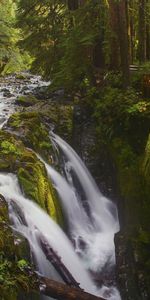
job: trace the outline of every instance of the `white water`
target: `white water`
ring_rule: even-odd
[[[115,264],[115,256],[114,235],[119,229],[119,225],[116,206],[101,194],[97,186],[86,167],[75,151],[63,140],[55,134],[52,134],[52,138],[63,152],[67,161],[65,165],[70,165],[67,173],[69,177],[69,183],[59,174],[54,170],[50,166],[46,165],[48,173],[52,179],[60,196],[67,218],[69,221],[69,225],[72,237],[75,241],[76,245],[76,250],[81,256],[87,268],[96,272],[100,272],[107,263],[110,266]],[[73,181],[71,173],[72,169],[76,175],[84,193],[86,202],[90,210],[90,218],[86,212],[85,206],[81,200],[77,192],[73,186]],[[83,247],[81,241],[85,242],[85,247]]]
[[[22,89],[26,87],[26,94],[32,93],[35,88],[49,86],[50,82],[43,81],[40,76],[32,75],[27,73],[23,73],[21,74],[26,76],[26,80],[22,80],[16,79],[15,75],[13,76],[9,76],[5,77],[4,82],[1,78],[0,85],[0,129],[4,126],[11,114],[15,112],[18,108],[15,105],[15,101],[18,96],[22,95]],[[4,89],[6,89],[8,93],[9,92],[10,92],[10,96],[5,96]]]
[[[60,277],[51,265],[47,260],[42,250],[39,241],[40,232],[42,234],[49,244],[56,252],[61,257],[62,261],[76,280],[82,288],[91,293],[97,295],[102,296],[110,300],[119,300],[119,293],[114,287],[108,288],[104,286],[99,290],[97,290],[88,273],[85,269],[80,259],[79,259],[66,235],[64,233],[60,228],[44,211],[33,202],[22,196],[18,183],[16,176],[12,174],[0,174],[0,193],[8,200],[9,206],[10,218],[13,224],[13,229],[20,233],[28,239],[35,260],[37,264],[37,268],[41,274],[54,279],[61,281]],[[15,209],[14,203],[20,210],[21,214],[18,213],[18,209]],[[21,215],[23,215],[23,219],[22,221]]]
[[[14,228],[24,236],[27,238],[30,244],[31,248],[38,263],[38,269],[42,274],[55,279],[59,277],[52,269],[47,260],[46,262],[45,256],[39,244],[38,239],[41,232],[49,244],[58,254],[61,258],[63,262],[68,269],[76,280],[78,282],[80,282],[82,288],[91,293],[96,294],[96,290],[92,281],[89,276],[87,272],[82,265],[79,258],[75,253],[73,249],[72,245],[67,237],[58,225],[40,208],[36,204],[22,196],[19,188],[16,176],[12,174],[0,174],[0,192],[7,200],[10,204],[10,215],[12,220],[14,224]],[[21,219],[12,207],[11,205],[11,201],[17,204],[24,216],[27,225],[23,224]]]
[[[110,300],[120,300],[119,292],[113,287],[108,287],[104,286],[98,291],[95,287],[93,282],[88,274],[87,269],[99,273],[108,262],[110,266],[115,264],[114,234],[119,228],[115,204],[113,204],[99,192],[98,188],[90,174],[81,160],[72,148],[58,136],[53,134],[53,139],[60,148],[64,154],[66,162],[65,167],[68,181],[51,167],[46,165],[49,176],[51,177],[59,194],[69,226],[71,236],[75,243],[76,254],[71,244],[66,236],[62,231],[36,204],[22,196],[15,176],[11,174],[0,174],[0,192],[8,201],[11,220],[15,229],[28,239],[38,270],[44,275],[53,279],[62,280],[53,267],[47,260],[41,248],[39,241],[40,232],[62,259],[63,262],[77,281],[80,282],[81,286],[88,292],[102,296]],[[0,92],[0,117],[2,120],[0,127],[2,127],[12,112],[16,110],[14,103],[16,96],[20,94],[22,86],[16,86],[15,89],[13,80],[11,84],[6,84],[6,88],[14,95],[10,98],[5,97]],[[90,210],[90,215],[88,215],[72,178],[72,171],[76,174],[85,196],[84,202],[87,202]],[[31,84],[27,83],[30,91],[38,84],[42,85],[39,78],[34,77]],[[11,203],[16,203],[24,217],[26,221],[25,225],[15,208]]]

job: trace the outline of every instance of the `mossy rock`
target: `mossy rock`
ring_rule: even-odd
[[[118,270],[117,271],[118,282],[120,286],[121,294],[123,299],[136,299],[140,300],[149,299],[150,295],[150,261],[149,257],[150,247],[150,236],[149,232],[150,226],[150,204],[149,197],[150,191],[149,162],[150,158],[149,145],[149,140],[146,147],[145,155],[136,153],[126,139],[114,138],[109,149],[116,166],[117,180],[119,189],[120,201],[119,205],[121,208],[124,221],[121,232],[117,234],[116,243],[117,265]]]
[[[49,102],[43,101],[39,101],[36,105],[28,108],[26,108],[26,112],[32,112],[36,111],[40,112],[40,115],[44,123],[48,123],[52,125],[55,129],[56,133],[67,140],[69,143],[72,139],[73,127],[73,105],[69,104],[57,104],[56,102],[50,101]]]
[[[14,236],[10,225],[7,203],[2,195],[0,195],[0,294],[1,300],[17,300],[17,295],[20,289],[26,293],[30,285],[30,282],[28,276],[24,274],[23,269],[22,271],[19,267],[18,260],[16,253],[16,248],[14,240]]]
[[[0,171],[3,171],[15,173],[18,175],[19,182],[21,187],[25,194],[28,198],[33,200],[37,203],[57,222],[62,225],[62,215],[61,208],[54,189],[49,179],[44,165],[37,157],[33,151],[25,147],[22,141],[18,140],[16,137],[9,133],[2,130],[0,130]]]
[[[16,74],[15,78],[16,76],[16,79],[21,80],[26,80],[27,79],[27,75],[25,74],[20,74],[22,73],[18,74],[20,73]]]
[[[150,134],[149,134],[145,150],[143,162],[142,169],[144,175],[147,181],[149,181],[150,184]]]
[[[5,200],[1,194],[0,197],[0,254],[5,253],[6,256],[7,254],[7,258],[13,258],[14,256],[15,248],[13,234],[11,228],[10,228],[8,211],[7,202],[6,204]]]
[[[26,162],[24,167],[20,167],[17,173],[20,185],[28,198],[32,199],[36,202],[57,222],[62,225],[63,221],[62,220],[62,213],[56,194],[54,189],[52,185],[47,176],[46,170],[45,167],[41,161],[37,160],[34,164],[30,162]]]
[[[141,158],[135,153],[131,147],[126,141],[119,138],[114,138],[109,148],[114,162],[115,162],[117,178],[118,188],[121,200],[119,201],[123,201],[123,211],[125,219],[125,226],[127,226],[129,231],[140,226],[141,218],[142,218],[141,213],[141,200],[144,196],[144,193],[142,179],[140,172],[140,168]],[[133,213],[134,210],[134,215]]]
[[[26,112],[22,113],[16,113],[12,115],[9,119],[7,124],[8,128],[14,132],[23,141],[26,146],[33,149],[34,150],[49,162],[51,162],[51,159],[50,159],[52,151],[53,151],[51,142],[49,137],[49,133],[46,127],[42,122],[40,114],[36,112]]]
[[[27,107],[35,105],[38,101],[38,99],[32,95],[22,96],[24,95],[20,96],[16,99],[15,103],[18,105],[25,107]]]
[[[51,107],[47,108],[47,109],[43,107],[41,111],[41,115],[50,123],[54,124],[55,128],[55,130],[57,133],[59,135],[64,138],[69,142],[70,142],[72,138],[73,126],[73,106],[71,105],[64,105],[58,104],[60,105],[54,104],[56,105],[51,105]]]

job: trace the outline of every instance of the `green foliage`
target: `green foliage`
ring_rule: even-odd
[[[1,44],[0,51],[0,74],[4,75],[6,73],[11,73],[16,71],[20,71],[23,68],[25,68],[25,64],[27,61],[27,56],[29,60],[29,57],[27,53],[26,53],[22,55],[17,45],[18,40],[21,39],[21,35],[20,30],[15,27],[16,15],[16,3],[12,0],[1,0],[0,3],[0,46]]]
[[[101,34],[99,31],[101,19],[103,20],[102,14],[106,5],[104,0],[101,4],[97,1],[88,0],[76,10],[70,11],[68,8],[66,1],[55,1],[55,5],[53,0],[36,1],[32,0],[28,1],[21,0],[19,3],[19,20],[18,25],[23,28],[25,37],[20,45],[30,52],[33,56],[35,58],[32,65],[32,70],[39,72],[47,78],[53,78],[53,84],[57,87],[64,87],[70,91],[82,89],[81,85],[82,85],[86,77],[91,83],[94,77],[93,62],[93,50]],[[102,23],[101,31],[103,31],[103,25]]]
[[[117,71],[119,72],[115,72],[111,71],[112,72],[108,72],[105,77],[105,79],[107,83],[107,85],[109,85],[113,88],[121,88],[123,84],[122,80],[122,76],[121,72]]]
[[[20,270],[23,270],[28,267],[28,262],[24,259],[20,259],[22,260],[17,261],[17,265]]]
[[[129,121],[130,115],[129,108],[131,108],[133,104],[138,102],[138,95],[131,89],[127,90],[126,92],[116,88],[115,88],[108,87],[103,90],[103,92],[98,100],[96,100],[95,110],[95,114],[94,114],[97,119],[98,125],[99,123],[98,129],[106,139],[110,139],[115,135],[120,132],[127,130],[129,127]]]
[[[109,87],[105,87],[101,93],[95,103],[95,111],[94,116],[96,117],[98,126],[97,125],[97,129],[102,136],[106,141],[111,140],[112,137],[122,135],[126,136],[131,134],[132,129],[134,132],[135,123],[137,127],[145,126],[145,135],[147,135],[148,129],[148,124],[150,117],[150,104],[148,100],[141,99],[141,95],[134,90],[130,89],[123,91],[121,89]],[[145,123],[141,120],[145,119]],[[137,132],[135,130],[135,137]]]
[[[22,153],[21,152],[18,148],[17,146],[12,143],[6,140],[1,143],[1,148],[3,149],[1,149],[4,154],[6,154],[13,153],[18,155]]]

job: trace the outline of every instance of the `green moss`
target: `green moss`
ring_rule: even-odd
[[[113,140],[110,146],[110,150],[116,165],[117,179],[120,195],[120,201],[123,201],[123,211],[125,222],[124,226],[125,230],[123,233],[123,245],[119,245],[120,249],[124,249],[125,261],[125,269],[120,269],[119,272],[125,276],[129,272],[128,276],[132,282],[138,283],[140,286],[140,281],[143,280],[146,290],[150,293],[149,285],[150,279],[150,261],[149,257],[150,249],[150,235],[149,231],[150,225],[150,203],[149,199],[150,191],[150,171],[149,166],[150,158],[149,137],[145,151],[145,154],[138,155],[133,149],[128,142],[120,138],[113,139]],[[128,286],[131,294],[132,286]]]
[[[23,143],[16,138],[16,137],[9,133],[1,130],[0,133],[0,171],[4,171],[16,173],[18,176],[19,182],[25,194],[28,198],[33,200],[37,203],[57,222],[62,225],[62,214],[60,205],[53,187],[49,179],[44,165],[37,157],[34,152],[25,147]]]
[[[44,166],[43,163],[38,160],[33,164],[29,162],[28,161],[23,169],[22,167],[18,169],[18,177],[20,184],[28,198],[32,199],[38,203],[54,220],[62,225],[62,214],[61,209],[59,205],[57,197],[53,187],[49,180]]]
[[[4,154],[13,153],[18,155],[22,154],[21,153],[17,147],[17,146],[12,143],[8,141],[5,141],[5,140],[1,142],[1,147],[2,151]]]
[[[46,105],[41,108],[41,116],[49,122],[55,125],[55,129],[58,134],[63,137],[69,141],[71,141],[72,137],[73,123],[73,106],[71,105],[66,105],[58,104],[60,105],[55,104],[50,106]]]
[[[1,254],[3,253],[7,254],[8,259],[9,258],[12,258],[14,253],[15,246],[14,245],[13,235],[9,225],[9,220],[7,204],[1,194],[0,196],[0,250]]]
[[[32,95],[28,95],[26,96],[19,96],[16,100],[16,104],[26,107],[34,105],[38,102],[37,98]]]
[[[142,168],[143,173],[147,181],[150,181],[150,136],[149,134],[145,150],[144,158]]]
[[[49,133],[45,126],[42,122],[40,114],[35,112],[25,112],[23,113],[17,113],[12,115],[8,121],[9,130],[10,129],[11,129],[17,133],[22,141],[26,144],[25,145],[33,149],[38,153],[40,154],[46,159],[50,162],[50,157],[52,149],[51,143],[49,137]]]
[[[21,273],[20,268],[19,269],[17,260],[16,251],[16,246],[15,246],[13,233],[11,227],[9,223],[8,208],[4,198],[0,195],[0,296],[2,300],[17,300],[17,295],[20,288],[24,290],[23,283],[21,287],[20,283],[20,279],[21,279],[23,275],[23,280],[25,280],[27,285],[29,286],[29,281],[28,276],[24,275],[26,274]]]

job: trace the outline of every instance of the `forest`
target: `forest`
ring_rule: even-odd
[[[44,300],[48,299],[73,300],[150,300],[150,294],[150,0],[0,0],[0,300]]]

